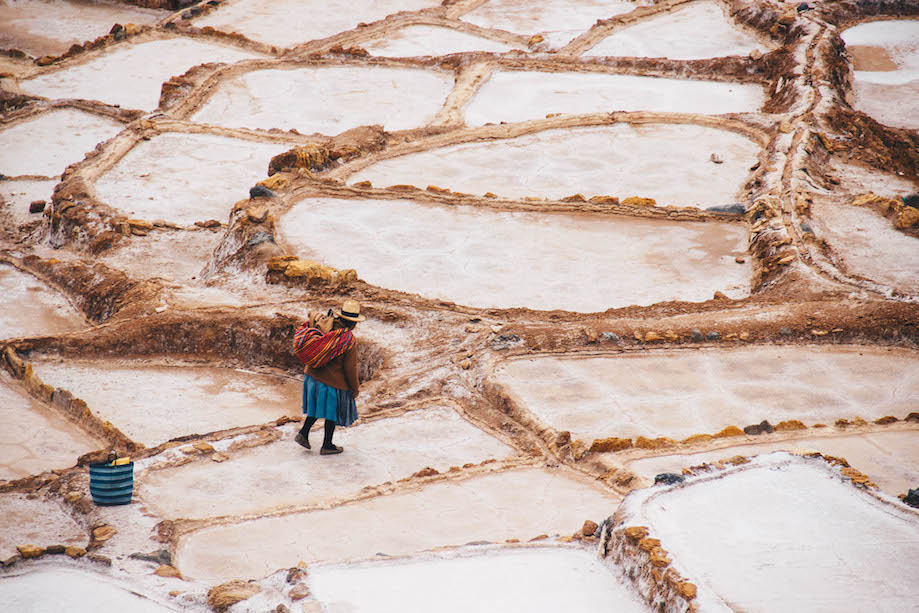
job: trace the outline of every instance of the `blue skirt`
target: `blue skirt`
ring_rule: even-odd
[[[350,390],[340,390],[318,381],[305,374],[303,389],[303,411],[307,416],[332,421],[346,427],[352,425],[358,418],[354,396]]]

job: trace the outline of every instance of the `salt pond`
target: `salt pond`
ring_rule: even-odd
[[[50,110],[0,131],[0,173],[6,176],[35,175],[50,177],[59,176],[69,164],[82,160],[85,153],[93,150],[98,143],[107,140],[122,130],[122,124],[107,118],[77,110],[67,108]]]
[[[301,68],[288,70],[274,69],[252,71],[223,82],[209,99],[192,117],[193,121],[228,127],[295,129],[303,134],[317,132],[333,135],[361,125],[383,124],[388,131],[419,127],[430,121],[439,110],[453,86],[453,75],[444,72],[383,67],[344,67]]]
[[[500,611],[504,613],[534,613],[562,611],[577,613],[612,611],[619,613],[643,613],[648,610],[631,588],[599,561],[592,552],[558,548],[528,548],[474,553],[427,555],[412,559],[389,562],[385,561],[346,566],[321,566],[310,569],[309,584],[314,597],[330,611],[349,611],[355,613],[426,613],[436,601],[440,613],[465,613],[471,611]]]
[[[158,108],[162,83],[174,76],[183,75],[190,67],[209,62],[221,62],[230,63],[262,56],[255,53],[227,46],[180,38],[174,38],[138,43],[124,42],[81,64],[74,65],[21,82],[22,89],[29,93],[50,98],[79,98],[95,100],[132,109],[151,110]]]
[[[0,339],[65,333],[77,330],[85,326],[85,319],[63,296],[40,282],[34,277],[7,264],[0,263],[0,286],[4,287],[0,299]]]
[[[231,459],[220,463],[202,462],[177,468],[152,471],[140,479],[142,496],[169,518],[190,518],[263,512],[287,506],[327,503],[358,493],[361,488],[407,477],[427,466],[445,472],[451,467],[511,455],[513,450],[462,419],[453,409],[432,408],[414,411],[403,416],[358,425],[336,431],[336,443],[347,450],[347,455],[319,458],[322,432],[319,426],[312,435],[313,450],[307,451],[293,441],[293,430],[278,442],[231,454]],[[186,493],[180,497],[169,495],[178,489]]]
[[[180,539],[176,556],[179,568],[186,577],[212,582],[241,577],[262,577],[280,568],[295,566],[301,560],[309,564],[318,561],[332,562],[367,558],[375,554],[404,555],[449,545],[461,545],[474,541],[500,542],[512,538],[527,540],[542,534],[572,534],[588,519],[600,522],[614,511],[619,501],[617,496],[589,485],[562,470],[523,469],[457,481],[431,484],[418,491],[379,497],[331,509],[258,519],[203,529]]]
[[[202,434],[229,428],[265,423],[286,415],[295,416],[301,413],[300,382],[292,378],[255,373],[227,368],[191,366],[169,366],[108,361],[70,360],[64,362],[40,361],[34,363],[35,371],[47,384],[66,389],[86,402],[94,414],[111,422],[133,440],[152,446],[178,436],[194,433]]]
[[[0,421],[3,425],[0,435],[0,480],[13,480],[40,473],[46,470],[66,468],[74,465],[80,455],[104,446],[70,422],[62,415],[56,413],[27,393],[4,372],[0,370]]]
[[[600,215],[503,212],[472,207],[452,207],[395,200],[306,199],[281,218],[282,237],[300,254],[313,256],[335,267],[357,269],[362,279],[380,286],[479,307],[527,307],[539,309],[567,309],[586,312],[676,299],[694,301],[708,300],[717,289],[737,298],[748,295],[750,267],[733,261],[746,248],[746,231],[741,225],[705,223],[676,223]]]
[[[155,231],[144,237],[132,237],[130,241],[123,241],[114,249],[108,251],[98,259],[103,263],[109,266],[128,273],[132,278],[159,278],[187,285],[202,285],[201,272],[208,264],[214,251],[219,245],[223,237],[223,232],[199,231],[189,232]]]
[[[757,112],[764,102],[763,88],[758,85],[636,76],[589,73],[563,73],[508,71],[498,71],[493,74],[465,109],[466,122],[472,125],[483,125],[487,123],[513,122],[541,119],[552,113],[579,114],[619,111],[643,111],[711,114]]]
[[[160,219],[184,224],[211,219],[227,222],[234,203],[248,197],[248,188],[267,177],[268,164],[273,156],[292,148],[288,145],[247,141],[208,134],[166,133],[138,144],[96,182],[96,191],[102,201],[130,216],[151,220]]]
[[[812,208],[813,228],[817,235],[826,240],[833,252],[841,261],[848,273],[860,276],[907,294],[919,295],[919,239],[905,234],[895,229],[893,221],[885,218],[870,208],[842,205],[834,206],[816,202]]]
[[[854,106],[886,125],[912,129],[919,129],[919,20],[890,20],[859,24],[840,33],[853,59],[854,77],[853,84]]]
[[[547,424],[587,441],[603,437],[666,436],[681,439],[697,433],[713,434],[732,424],[741,428],[767,419],[773,424],[794,418],[810,425],[819,422],[832,424],[836,419],[861,417],[870,421],[891,414],[901,419],[915,409],[919,392],[919,354],[903,350],[840,346],[835,348],[764,346],[729,350],[662,351],[618,356],[575,359],[544,357],[508,361],[497,370],[496,377],[527,408]]]
[[[78,546],[85,547],[89,539],[88,531],[81,527],[59,503],[39,498],[30,498],[24,493],[2,493],[0,497],[0,512],[5,520],[0,523],[0,552],[5,554],[14,553],[17,546],[31,544],[41,547],[47,547],[53,545]],[[4,611],[18,610],[0,607]],[[5,591],[0,588],[0,599]]]
[[[48,205],[51,201],[54,189],[57,184],[57,179],[49,180],[8,180],[0,182],[0,211],[8,215],[14,227],[20,224],[42,219],[42,213],[29,213],[31,203],[42,199]]]
[[[505,197],[541,197],[557,199],[579,193],[589,197],[593,195],[638,196],[654,198],[659,204],[706,206],[735,202],[751,164],[756,161],[759,148],[755,143],[735,133],[700,126],[659,124],[643,125],[618,124],[613,126],[587,127],[563,130],[548,130],[515,138],[455,145],[381,161],[353,174],[348,182],[370,181],[376,185],[412,184],[422,187],[432,184],[462,192],[478,194],[492,192]],[[718,154],[725,162],[715,165],[709,160],[712,153]]]
[[[736,25],[727,17],[720,6],[713,2],[694,2],[677,7],[673,12],[639,22],[616,31],[587,52],[583,56],[614,56],[661,57],[683,60],[688,60],[735,55],[746,55],[755,50],[766,53],[769,49]]]
[[[133,613],[163,613],[177,610],[140,595],[134,587],[123,587],[112,581],[90,572],[53,568],[43,568],[31,572],[0,578],[0,610],[34,613],[57,613],[61,611],[76,613],[95,613],[101,610],[124,610]]]
[[[402,57],[425,56],[436,56],[462,52],[482,51],[499,53],[522,48],[505,43],[447,28],[422,25],[413,25],[404,27],[389,33],[382,38],[359,45],[375,56]]]
[[[646,498],[635,521],[641,521],[676,561],[681,573],[722,604],[714,610],[830,612],[844,610],[906,611],[913,606],[919,570],[915,552],[919,544],[919,513],[899,503],[884,503],[833,474],[823,466],[778,454],[774,459],[712,479],[702,480]]]

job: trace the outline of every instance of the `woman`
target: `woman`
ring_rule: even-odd
[[[345,300],[341,310],[333,310],[334,319],[331,333],[348,337],[348,342],[342,344],[345,350],[320,368],[306,366],[305,371],[303,395],[303,411],[307,416],[303,426],[295,438],[295,442],[308,449],[312,448],[308,440],[310,429],[319,418],[324,419],[324,440],[320,451],[321,455],[340,454],[344,449],[333,444],[332,439],[336,425],[350,426],[358,417],[355,400],[359,393],[356,344],[350,334],[357,322],[367,320],[360,313],[360,304],[354,300]]]

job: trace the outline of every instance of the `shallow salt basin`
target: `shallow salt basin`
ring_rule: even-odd
[[[78,546],[85,547],[89,540],[88,531],[80,527],[63,507],[53,501],[46,501],[39,498],[31,499],[24,494],[14,493],[2,493],[0,497],[0,513],[4,519],[0,524],[0,551],[4,554],[3,559],[7,559],[9,554],[15,553],[17,546],[31,544],[41,547],[47,547],[53,545]],[[17,610],[0,607],[4,611]],[[0,588],[0,596],[5,591]]]
[[[721,606],[703,607],[707,610],[762,612],[785,611],[816,612],[857,611],[904,611],[914,609],[916,583],[919,578],[919,564],[914,553],[919,545],[919,513],[901,504],[884,502],[844,481],[824,465],[779,454],[761,463],[714,478],[647,496],[635,521],[647,526],[673,559],[678,570],[700,588],[700,602],[713,601]]]
[[[619,613],[644,613],[648,610],[631,588],[598,560],[593,552],[558,548],[536,548],[472,553],[430,555],[392,562],[382,561],[346,566],[319,566],[310,570],[309,583],[313,596],[330,611],[348,611],[354,613],[427,613],[435,601],[440,613],[466,613],[470,611],[500,611],[504,613],[545,613],[561,611],[580,613],[615,611]]]
[[[478,126],[488,123],[513,122],[541,119],[552,113],[579,114],[620,111],[639,111],[711,114],[757,112],[763,103],[763,88],[757,85],[608,74],[499,71],[494,73],[465,109],[467,124]]]
[[[505,30],[521,34],[541,34],[552,48],[561,47],[580,34],[590,29],[598,19],[606,19],[616,15],[632,11],[637,5],[623,0],[566,0],[535,4],[529,0],[492,0],[462,16],[463,20],[478,26]]]
[[[378,186],[411,184],[423,187],[432,184],[462,192],[477,194],[492,192],[505,198],[540,197],[557,199],[580,193],[587,197],[595,195],[636,196],[655,198],[660,205],[709,206],[735,202],[750,167],[756,160],[759,148],[755,143],[735,133],[692,125],[638,125],[619,124],[611,126],[548,130],[515,138],[455,145],[381,161],[355,173],[348,180],[353,183],[367,180]],[[713,152],[725,159],[723,164],[715,164],[709,160]]]
[[[42,200],[50,204],[54,189],[58,181],[53,179],[50,180],[8,180],[0,182],[0,211],[9,215],[12,222],[17,225],[31,221],[44,219],[41,213],[29,213],[30,206],[33,201]]]
[[[336,562],[366,558],[375,554],[406,555],[444,546],[461,545],[475,541],[499,542],[513,538],[528,540],[542,534],[572,534],[588,519],[600,522],[614,511],[620,500],[617,496],[589,485],[564,470],[520,469],[461,481],[430,484],[418,491],[379,497],[331,509],[258,519],[200,530],[180,539],[176,555],[178,566],[186,578],[209,582],[217,582],[240,577],[262,577],[280,568],[295,566],[301,560],[308,564],[319,561]]]
[[[193,121],[228,127],[295,129],[302,133],[318,132],[333,135],[358,126],[380,124],[390,131],[420,127],[432,119],[441,108],[453,85],[453,76],[447,73],[425,70],[382,67],[313,67],[288,70],[273,69],[252,71],[222,83],[217,90],[193,116]]]
[[[69,164],[82,160],[85,153],[93,150],[98,143],[105,141],[119,133],[123,126],[114,120],[77,110],[64,108],[51,110],[0,131],[0,174],[7,176],[32,175],[55,177],[61,174]]]
[[[68,360],[65,364],[46,361],[34,362],[35,372],[49,385],[66,389],[87,403],[91,411],[102,419],[110,421],[132,440],[153,446],[175,437],[194,433],[203,434],[224,429],[265,423],[286,415],[295,416],[301,413],[301,383],[293,378],[253,373],[227,368],[188,366],[164,366],[149,364],[127,364],[119,362]]]
[[[763,346],[732,350],[656,351],[650,354],[578,359],[543,357],[508,361],[496,371],[496,377],[520,403],[547,424],[586,441],[607,437],[664,436],[681,439],[697,433],[713,434],[732,424],[742,428],[768,419],[773,425],[795,418],[809,425],[820,422],[831,425],[836,419],[861,417],[870,421],[890,414],[901,419],[916,409],[919,396],[919,355],[915,352],[839,346],[835,348]]]
[[[855,102],[853,106],[886,125],[911,129],[919,129],[919,20],[898,20],[864,23],[845,30],[841,35],[853,60],[854,68],[853,91]]]
[[[338,268],[356,268],[365,281],[380,286],[477,307],[564,309],[589,312],[637,304],[646,305],[665,300],[707,301],[718,289],[737,299],[749,294],[750,266],[733,261],[746,247],[746,229],[739,224],[677,223],[587,214],[501,212],[488,209],[421,204],[403,200],[308,199],[298,204],[281,218],[282,236],[296,250]]]
[[[301,0],[239,0],[222,6],[217,10],[195,21],[197,27],[210,26],[223,31],[236,31],[254,40],[282,47],[288,47],[353,29],[361,23],[370,23],[384,18],[388,15],[404,11],[415,11],[440,5],[437,0],[367,0],[357,3],[347,0],[329,0],[315,10],[304,10]]]
[[[227,222],[234,203],[248,197],[248,190],[257,182],[266,178],[268,165],[272,157],[291,148],[285,144],[263,143],[206,134],[166,133],[138,144],[96,182],[96,192],[102,201],[132,217],[150,220],[160,219],[185,224],[212,219]]]
[[[19,49],[36,57],[63,54],[74,44],[78,44],[108,34],[114,24],[133,23],[139,25],[153,24],[158,20],[169,15],[168,11],[154,10],[121,4],[63,0],[3,0],[0,4],[0,48]]]
[[[124,42],[84,63],[75,65],[20,82],[21,89],[29,93],[50,98],[80,98],[94,100],[131,109],[152,110],[158,108],[162,83],[172,77],[184,74],[189,68],[203,63],[214,62],[230,63],[263,56],[227,46],[178,38],[138,43]]]
[[[83,317],[62,295],[52,290],[40,282],[34,277],[7,264],[0,263],[0,286],[4,287],[0,299],[0,339],[67,333],[83,328],[85,324]]]
[[[110,611],[124,610],[133,613],[160,613],[176,610],[139,595],[134,587],[124,587],[93,573],[62,569],[43,568],[31,572],[0,578],[0,610],[24,613],[57,613],[61,611],[76,613],[96,613],[103,610]]]
[[[142,496],[164,516],[172,518],[194,518],[262,512],[285,506],[321,504],[356,494],[364,487],[408,477],[427,466],[445,473],[450,467],[513,455],[512,449],[465,421],[452,409],[433,408],[414,411],[403,416],[337,429],[334,443],[345,448],[347,453],[339,456],[320,458],[318,451],[322,442],[322,426],[315,427],[311,437],[313,450],[305,450],[293,440],[293,432],[278,442],[232,454],[231,459],[220,463],[202,462],[176,468],[151,471],[140,479]],[[170,494],[176,491],[185,492],[181,498]],[[394,441],[412,441],[411,444],[394,444]]]
[[[841,205],[837,206],[816,203],[812,208],[813,228],[817,235],[826,240],[833,252],[841,261],[848,273],[866,278],[904,293],[916,295],[919,291],[919,240],[897,230],[891,220],[885,218],[870,208]]]
[[[627,468],[652,482],[657,474],[667,472],[680,474],[682,468],[711,463],[738,455],[749,457],[784,450],[812,449],[827,455],[845,458],[851,466],[868,475],[879,488],[891,496],[898,496],[919,485],[919,430],[907,431],[879,432],[839,436],[807,437],[764,443],[746,441],[746,444],[729,445],[713,450],[697,453],[674,454],[640,459],[624,463]]]
[[[411,25],[394,31],[383,38],[359,45],[375,56],[398,57],[437,56],[455,53],[479,51],[501,53],[524,47],[512,45],[448,28],[422,25]]]
[[[220,245],[224,233],[204,230],[191,232],[155,231],[144,237],[133,238],[129,241],[122,241],[115,249],[107,251],[97,259],[106,265],[128,273],[133,278],[159,278],[178,283],[196,285],[201,282],[201,272],[208,264],[216,248]]]
[[[52,469],[66,468],[74,465],[80,455],[104,446],[70,422],[62,415],[57,414],[28,394],[4,372],[0,372],[0,423],[4,424],[0,432],[0,480],[14,480]]]
[[[661,57],[683,60],[701,59],[737,55],[747,55],[754,50],[766,53],[769,49],[737,26],[727,17],[718,4],[711,2],[696,2],[680,7],[672,13],[664,13],[660,16],[642,21],[613,33],[583,55],[588,56],[612,56]]]

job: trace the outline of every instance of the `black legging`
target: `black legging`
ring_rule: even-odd
[[[324,436],[323,447],[330,450],[333,446],[332,443],[332,439],[337,423],[328,419],[324,419]],[[314,417],[307,417],[302,428],[301,428],[300,433],[304,438],[308,438],[310,430],[316,422],[318,418]]]

